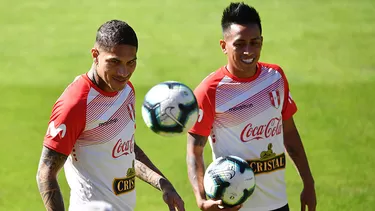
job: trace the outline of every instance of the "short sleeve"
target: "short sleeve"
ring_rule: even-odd
[[[199,114],[198,119],[196,123],[189,132],[203,136],[209,136],[211,132],[213,121],[214,123],[215,109],[215,90],[213,89],[209,89],[206,85],[200,84],[194,91],[198,104],[199,108]]]
[[[282,111],[282,119],[285,120],[286,120],[293,116],[297,111],[297,107],[295,102],[292,98],[289,87],[288,81],[283,71],[281,71],[284,83],[284,99]]]
[[[44,138],[44,146],[56,151],[65,155],[69,155],[72,150],[74,145],[85,127],[86,109],[86,103],[84,99],[75,99],[65,95],[58,100],[53,107],[48,126],[47,132]]]

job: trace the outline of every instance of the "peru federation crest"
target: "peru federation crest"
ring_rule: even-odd
[[[279,90],[275,90],[269,93],[270,97],[271,104],[277,109],[281,106],[280,105],[281,102]]]

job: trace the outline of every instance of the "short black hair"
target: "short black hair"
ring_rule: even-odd
[[[98,45],[106,50],[111,50],[114,46],[123,44],[128,45],[135,46],[138,50],[138,41],[137,36],[135,32],[131,26],[127,23],[123,21],[117,20],[110,20],[101,25],[97,31],[96,38],[96,42]]]
[[[225,8],[222,15],[221,24],[223,33],[233,24],[256,24],[259,26],[260,32],[262,34],[262,30],[260,17],[256,9],[255,8],[248,5],[243,2],[239,2],[233,3],[233,1],[230,5]]]

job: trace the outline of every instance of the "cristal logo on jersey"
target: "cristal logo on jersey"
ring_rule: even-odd
[[[282,118],[280,117],[276,118],[276,117],[270,120],[267,124],[261,125],[254,125],[251,123],[247,124],[240,134],[240,138],[242,142],[246,142],[254,140],[259,140],[272,137],[281,134],[282,130]]]
[[[271,103],[275,108],[279,108],[279,107],[281,103],[280,95],[279,90],[275,90],[269,93]]]
[[[114,194],[117,195],[123,194],[131,191],[134,190],[135,186],[135,174],[134,161],[133,159],[132,166],[132,167],[127,170],[126,177],[122,178],[114,178],[112,185]]]
[[[272,147],[273,147],[272,143],[268,143],[267,150],[261,152],[260,157],[260,159],[247,161],[254,172],[256,174],[271,172],[280,169],[284,169],[286,165],[285,155],[286,154],[282,153],[278,155],[273,151]]]
[[[134,134],[133,134],[130,140],[124,141],[121,139],[118,140],[114,147],[112,151],[112,156],[113,158],[117,158],[124,155],[127,155],[134,152]]]
[[[49,136],[51,136],[53,138],[57,136],[61,131],[61,135],[60,138],[64,138],[67,129],[65,124],[62,124],[57,127],[55,125],[54,121],[51,121],[48,127],[46,135]]]

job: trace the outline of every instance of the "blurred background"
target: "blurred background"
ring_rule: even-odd
[[[140,108],[144,95],[153,85],[166,80],[175,80],[183,82],[193,88],[207,75],[226,63],[226,57],[220,52],[219,41],[221,34],[220,20],[222,11],[231,2],[224,0],[160,0],[114,1],[83,0],[79,1],[16,0],[10,1],[0,0],[0,153],[2,157],[0,164],[0,210],[44,210],[35,179],[43,140],[52,106],[65,88],[76,76],[89,70],[92,60],[89,52],[94,43],[96,31],[101,24],[110,19],[120,19],[128,22],[136,31],[139,39],[138,66],[132,79],[137,95],[137,125],[136,140],[153,161],[172,182],[184,200],[188,211],[198,210],[187,175],[185,159],[186,137],[167,138],[156,135],[146,128],[141,116]],[[289,80],[291,91],[299,109],[295,119],[305,146],[315,180],[318,200],[318,210],[372,210],[375,205],[374,189],[375,143],[375,58],[375,0],[303,0],[244,1],[255,7],[261,15],[264,40],[261,61],[279,64],[284,70]],[[160,192],[137,179],[137,211],[168,210],[162,199]],[[288,194],[291,210],[300,210],[299,195],[302,189],[301,181],[292,164],[288,161],[287,168]],[[68,208],[69,190],[62,171],[58,179]],[[207,165],[211,160],[211,152],[207,144],[205,155]]]

